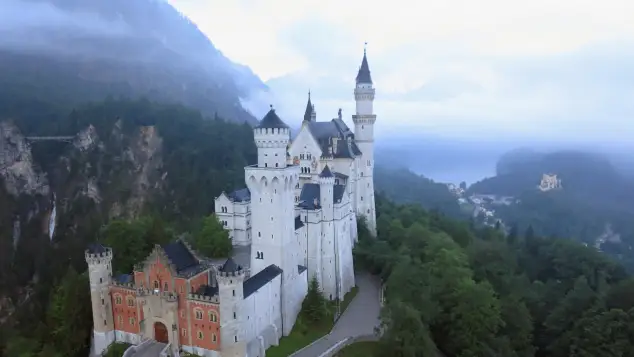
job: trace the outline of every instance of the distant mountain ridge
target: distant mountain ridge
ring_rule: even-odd
[[[60,96],[80,102],[88,100],[101,100],[106,96],[143,97],[164,102],[177,102],[197,109],[209,116],[217,115],[230,120],[253,123],[255,119],[240,103],[254,91],[266,91],[267,87],[249,68],[232,62],[213,46],[211,42],[192,22],[164,0],[147,0],[123,1],[36,0],[18,1],[9,0],[0,5],[0,12],[17,15],[28,13],[23,22],[9,21],[0,26],[0,72],[9,74],[0,79],[0,85],[13,87],[20,86],[27,92],[32,90],[47,91],[41,97]]]

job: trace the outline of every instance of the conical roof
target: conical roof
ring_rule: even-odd
[[[361,83],[370,84],[374,83],[372,81],[368,63],[367,58],[366,52],[364,49],[364,53],[361,65],[358,72],[356,79],[357,84]]]
[[[269,111],[259,123],[255,128],[284,128],[288,130],[289,126],[283,122],[275,112],[275,111],[271,105],[271,109]]]
[[[324,178],[334,177],[334,176],[328,166],[329,165],[326,165],[320,174],[319,177]]]
[[[223,265],[220,270],[222,272],[227,273],[231,273],[239,271],[242,269],[240,265],[238,265],[231,257],[227,259],[227,260]]]
[[[310,121],[311,119],[312,114],[313,110],[313,106],[311,102],[310,91],[308,93],[308,99],[305,111],[304,118],[305,121]]]

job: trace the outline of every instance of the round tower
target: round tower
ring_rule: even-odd
[[[333,300],[339,296],[338,285],[338,254],[337,250],[338,246],[337,242],[338,238],[335,233],[334,210],[334,190],[335,178],[328,166],[326,165],[320,174],[318,178],[320,189],[320,202],[322,218],[321,221],[322,237],[322,251],[321,255],[322,263],[322,268],[320,285],[326,298]]]
[[[100,356],[115,339],[113,319],[112,304],[109,288],[112,276],[112,250],[99,244],[93,244],[85,252],[85,257],[88,267],[91,296],[93,320],[93,347],[95,355]]]
[[[254,128],[254,138],[258,152],[258,167],[263,168],[282,168],[286,167],[287,149],[290,138],[290,129],[277,115],[272,107],[267,114],[261,121],[259,125]]]
[[[369,67],[365,48],[363,58],[356,79],[356,86],[354,92],[356,104],[356,114],[352,116],[355,127],[355,140],[362,154],[358,160],[357,181],[355,204],[357,214],[365,217],[370,231],[375,235],[375,221],[376,215],[375,211],[373,178],[374,158],[374,125],[376,121],[376,116],[373,111],[373,102],[375,97],[375,93]]]
[[[233,356],[240,357],[244,356],[246,352],[245,329],[246,318],[241,310],[242,304],[244,297],[243,284],[246,277],[246,271],[230,257],[216,273],[216,280],[218,284],[220,307],[220,322],[221,334],[222,356]]]

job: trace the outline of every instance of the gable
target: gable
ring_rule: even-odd
[[[321,148],[320,146],[311,133],[307,124],[303,124],[298,134],[292,142],[290,146],[288,151],[290,155],[293,159],[299,158],[300,154],[309,153],[314,157],[320,157],[322,154]]]

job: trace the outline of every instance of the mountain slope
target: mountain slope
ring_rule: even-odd
[[[248,68],[234,63],[222,55],[196,26],[165,1],[146,0],[122,1],[29,0],[25,1],[8,0],[0,4],[0,59],[0,72],[8,74],[2,76],[0,85],[21,88],[22,92],[56,101],[63,100],[75,103],[101,99],[108,95],[130,97],[144,96],[154,100],[179,103],[198,109],[210,116],[217,114],[229,120],[254,122],[253,116],[242,108],[241,102],[249,97],[252,92],[266,90],[266,86]]]

